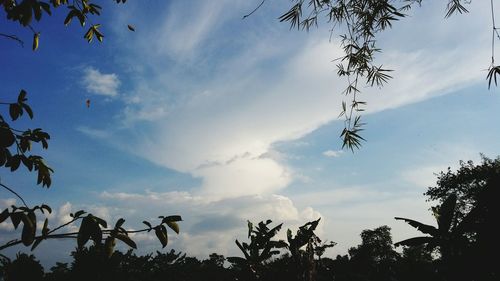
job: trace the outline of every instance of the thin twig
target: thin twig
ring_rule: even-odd
[[[16,192],[10,188],[5,185],[1,183],[0,182],[0,186],[4,187],[6,189],[12,193],[16,196],[21,200],[25,207],[29,208],[28,206],[22,197]]]
[[[75,239],[77,238],[78,232],[72,232],[70,233],[55,234],[47,235],[42,235],[34,237],[35,241],[37,239],[42,239],[44,240],[49,239],[53,239],[70,238]],[[16,239],[14,239],[0,246],[0,251],[7,248],[17,245],[22,243],[22,240]],[[139,230],[130,230],[126,232],[128,233],[137,233],[141,232],[150,231],[150,229],[143,229]],[[104,229],[103,228],[102,233],[106,234],[110,234],[115,229]],[[48,233],[50,233],[72,222],[74,222],[74,220],[70,221],[70,222],[58,227],[50,232]],[[104,238],[101,240],[103,241],[106,239]]]
[[[20,47],[24,47],[24,41],[23,41],[18,37],[15,35],[10,35],[2,33],[0,33],[0,36],[16,41],[22,46]]]
[[[491,62],[491,67],[495,66],[494,65],[495,49],[495,38],[496,28],[494,11],[493,0],[490,1],[491,7],[491,8],[492,26],[492,48],[491,53],[492,51]]]
[[[72,223],[79,219],[81,217],[76,217],[78,218],[74,218],[70,221],[55,228],[49,231],[48,234],[52,233]]]
[[[262,0],[262,2],[253,10],[249,13],[245,15],[244,15],[242,19],[244,19],[248,17],[254,13],[264,4],[266,0]]]

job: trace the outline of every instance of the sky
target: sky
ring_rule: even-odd
[[[178,236],[170,230],[167,250],[174,249],[203,259],[214,252],[228,256],[239,255],[234,239],[245,240],[247,220],[255,222],[269,219],[285,225],[279,237],[284,239],[286,231],[321,217],[317,233],[321,239],[339,243],[325,255],[346,254],[348,249],[359,244],[361,230],[390,225],[395,242],[417,234],[411,227],[393,218],[399,215],[435,225],[423,192],[437,181],[435,174],[449,167],[457,168],[460,160],[480,161],[480,153],[493,158],[499,154],[497,145],[500,96],[496,87],[488,88],[486,76],[491,60],[491,12],[488,1],[474,1],[468,6],[470,13],[445,19],[445,1],[426,1],[377,38],[383,52],[377,55],[376,62],[394,70],[390,83],[382,88],[364,86],[361,98],[367,101],[363,147],[353,152],[341,149],[342,120],[338,119],[345,81],[336,76],[335,59],[342,55],[337,35],[326,22],[308,32],[292,30],[277,19],[291,4],[287,1],[268,1],[255,13],[244,19],[261,1],[128,1],[124,6],[104,2],[102,16],[95,19],[104,34],[104,42],[87,43],[83,38],[85,31],[75,22],[66,27],[62,23],[65,16],[60,11],[33,25],[41,32],[39,49],[35,52],[10,40],[0,40],[2,101],[15,100],[20,89],[26,90],[36,118],[13,123],[19,128],[42,128],[51,134],[48,151],[39,151],[54,170],[52,186],[48,189],[36,185],[36,176],[22,169],[15,173],[0,169],[1,182],[16,189],[30,205],[49,204],[55,211],[49,215],[49,228],[68,221],[70,213],[82,209],[101,217],[111,224],[123,216],[127,229],[139,229],[143,220],[158,221],[157,216],[178,214],[183,217]],[[67,259],[76,241],[44,242],[33,252],[46,267]],[[153,252],[162,248],[152,233],[134,235],[139,254]],[[11,22],[3,22],[1,33],[15,34],[29,42],[33,34]],[[0,244],[18,235],[8,221],[0,224]],[[0,208],[21,203],[3,189],[0,194]],[[19,246],[6,250],[9,255],[30,249]],[[135,33],[127,30],[127,23],[135,26]]]

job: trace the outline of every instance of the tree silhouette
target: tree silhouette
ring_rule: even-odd
[[[19,281],[23,280],[42,281],[44,276],[44,270],[39,261],[32,255],[28,255],[23,253],[16,254],[16,259],[12,261],[8,258],[4,258],[1,262],[0,268],[2,274],[3,280],[8,281]]]
[[[464,231],[466,227],[467,222],[463,221],[459,224],[453,224],[456,206],[457,197],[453,194],[448,197],[438,209],[436,209],[434,215],[438,224],[437,228],[411,219],[396,217],[395,219],[404,221],[421,232],[429,235],[411,238],[395,243],[395,246],[414,246],[425,245],[430,249],[439,249],[442,263],[441,270],[443,274],[447,278],[452,278],[460,276],[457,272],[457,267],[467,248],[469,243]]]
[[[289,246],[282,240],[272,240],[277,234],[281,228],[282,224],[269,228],[269,225],[273,222],[270,220],[259,222],[255,227],[252,222],[248,221],[248,238],[250,239],[250,243],[235,241],[236,244],[243,254],[245,258],[237,257],[228,257],[227,260],[235,267],[242,272],[245,279],[251,280],[255,280],[260,278],[265,266],[264,262],[268,260],[272,257],[280,253],[279,249]]]
[[[459,161],[460,166],[456,171],[452,171],[450,167],[444,172],[440,172],[437,177],[437,181],[436,186],[431,187],[423,194],[431,201],[437,201],[441,203],[452,194],[457,195],[457,202],[455,219],[461,220],[473,207],[477,205],[478,197],[491,179],[496,176],[500,175],[500,157],[491,159],[481,154],[481,163],[476,165],[473,161]]]
[[[319,223],[321,218],[316,219],[318,220],[308,222],[298,228],[296,235],[292,235],[292,231],[288,228],[287,235],[289,246],[292,259],[295,265],[293,268],[294,269],[297,280],[304,280],[311,281],[316,279],[316,262],[314,258],[314,254],[318,255],[318,262],[320,262],[322,256],[327,248],[333,247],[337,244],[334,242],[326,243],[322,243],[321,239],[317,236],[314,232]]]
[[[350,263],[350,268],[352,276],[355,280],[362,280],[365,278],[369,280],[390,280],[395,278],[395,271],[394,267],[398,257],[398,253],[394,249],[392,243],[392,236],[390,232],[391,228],[385,225],[371,230],[363,230],[361,234],[362,242],[360,245],[349,249]]]

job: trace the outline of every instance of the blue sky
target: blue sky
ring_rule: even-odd
[[[277,19],[287,7],[289,1],[269,1],[251,17],[242,20],[260,1],[219,1],[127,1],[126,5],[103,4],[105,13],[98,20],[105,35],[104,43],[87,44],[82,37],[84,32],[73,22],[68,28],[61,25],[65,15],[57,13],[34,26],[41,31],[40,48],[35,52],[7,40],[2,40],[2,100],[14,99],[21,88],[28,90],[29,102],[35,112],[35,120],[18,122],[19,126],[42,127],[51,134],[49,150],[42,153],[56,172],[50,190],[35,186],[35,176],[23,171],[13,174],[6,170],[1,171],[2,182],[16,188],[30,204],[49,203],[55,210],[50,219],[55,223],[67,221],[69,212],[85,209],[112,222],[123,216],[129,229],[138,229],[143,219],[153,219],[159,215],[179,214],[183,216],[180,235],[171,235],[169,247],[203,258],[214,251],[228,256],[238,254],[234,239],[245,239],[247,219],[257,221],[270,218],[292,229],[310,220],[322,217],[319,236],[339,243],[327,255],[344,254],[349,247],[358,245],[361,230],[386,224],[393,228],[394,241],[416,234],[406,224],[394,221],[393,216],[403,216],[433,223],[423,193],[435,180],[433,173],[458,165],[459,160],[479,160],[479,152],[491,157],[498,155],[497,141],[500,136],[497,124],[500,101],[497,88],[488,91],[485,79],[491,56],[491,22],[488,2],[475,0],[470,6],[470,14],[444,19],[445,3],[428,1],[378,38],[383,51],[376,60],[394,70],[394,78],[386,88],[364,88],[362,99],[368,101],[365,136],[368,141],[357,152],[342,151],[339,136],[343,122],[337,119],[343,98],[340,94],[345,82],[337,77],[334,60],[342,54],[335,36],[330,40],[329,25],[323,25],[309,33],[292,31]],[[35,252],[47,265],[62,258],[75,246],[73,242],[42,244]],[[153,236],[139,234],[136,238],[142,253],[157,250],[160,246]],[[29,41],[32,35],[12,23],[4,23],[2,32],[16,34]],[[0,207],[10,206],[14,200],[8,192],[1,192]],[[4,241],[14,234],[4,222],[1,226]],[[136,32],[127,31],[127,24],[135,25]],[[91,100],[90,109],[84,105],[87,99]],[[27,249],[15,248],[10,253]]]

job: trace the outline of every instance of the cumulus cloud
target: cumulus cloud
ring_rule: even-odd
[[[126,227],[137,229],[142,226],[133,222],[139,222],[145,219],[150,221],[154,224],[158,222],[157,215],[167,215],[182,214],[183,220],[180,224],[181,231],[179,236],[170,231],[171,246],[178,249],[203,258],[214,251],[225,255],[229,254],[234,255],[238,254],[237,247],[233,246],[235,238],[246,239],[246,221],[250,220],[256,223],[262,220],[271,219],[277,224],[283,222],[285,227],[296,229],[301,225],[311,220],[321,217],[320,213],[310,207],[298,209],[288,197],[277,195],[249,195],[215,200],[207,197],[198,196],[188,192],[157,192],[147,191],[143,193],[116,193],[105,191],[100,194],[100,198],[105,202],[108,207],[111,216],[117,216],[124,210],[137,210],[137,212],[130,213],[127,219]],[[155,249],[158,243],[153,234],[141,234],[135,236],[142,245],[140,247],[146,251]],[[281,234],[280,238],[285,239],[286,228]],[[139,217],[145,215],[149,217]]]
[[[93,94],[100,95],[110,97],[114,97],[118,95],[118,89],[121,83],[117,75],[113,73],[109,74],[105,74],[96,69],[92,67],[88,67],[84,69],[83,85],[88,92]]]

